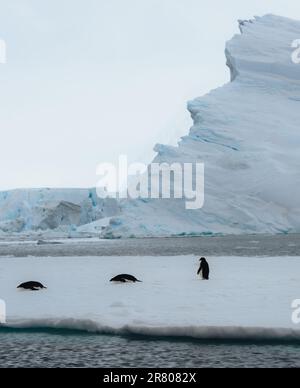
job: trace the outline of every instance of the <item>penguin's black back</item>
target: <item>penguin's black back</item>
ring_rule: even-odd
[[[26,282],[19,285],[17,288],[30,289],[28,290],[41,289],[45,289],[46,287],[42,284],[39,282],[33,281],[29,281],[31,282]]]
[[[117,276],[112,279],[111,278],[111,282],[124,282],[128,281],[135,282],[141,282],[138,279],[131,275],[126,274],[122,274]]]

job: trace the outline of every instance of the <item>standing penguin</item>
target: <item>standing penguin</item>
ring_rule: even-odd
[[[200,275],[201,271],[202,272],[202,276],[203,280],[209,280],[209,276],[210,270],[209,265],[207,261],[203,256],[200,260],[201,264],[197,274]]]

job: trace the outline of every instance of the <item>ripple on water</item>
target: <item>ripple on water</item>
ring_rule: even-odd
[[[278,344],[224,343],[196,341],[166,340],[111,336],[75,334],[73,335],[41,333],[27,333],[0,333],[0,339],[1,343],[0,352],[1,367],[44,367],[53,368],[58,367],[81,368],[90,367],[94,368],[105,367],[142,367],[147,368],[152,367],[157,368],[161,367],[172,368],[184,367],[189,368],[214,367],[273,367],[277,368],[300,367],[300,344]]]

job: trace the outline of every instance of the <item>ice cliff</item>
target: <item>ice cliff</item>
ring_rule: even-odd
[[[186,210],[184,200],[125,200],[121,204],[113,200],[102,200],[97,197],[95,190],[82,189],[58,190],[51,189],[31,190],[19,190],[0,193],[0,234],[50,230],[97,231],[107,237],[194,235],[257,233],[279,233],[300,232],[300,197],[298,192],[300,185],[300,130],[300,65],[292,62],[292,42],[300,38],[300,22],[272,15],[268,15],[248,21],[239,21],[240,33],[227,43],[225,52],[232,82],[188,103],[188,107],[194,123],[188,135],[182,138],[177,147],[158,145],[154,148],[157,152],[156,163],[171,163],[200,162],[205,164],[205,203],[203,208],[198,210]],[[110,217],[110,225],[105,228]]]
[[[182,200],[130,200],[123,203],[122,215],[113,219],[106,231],[106,237],[186,235],[228,233],[284,233],[300,231],[300,197],[298,192],[300,185],[300,64],[296,64],[290,59],[294,50],[291,46],[293,41],[300,38],[300,22],[272,15],[266,15],[252,20],[239,22],[241,32],[226,44],[226,56],[231,75],[231,82],[201,98],[190,101],[188,105],[194,124],[187,136],[183,137],[177,147],[157,145],[155,149],[158,153],[155,162],[179,163],[190,162],[203,162],[205,166],[205,206],[200,210],[186,210]]]
[[[0,230],[4,233],[19,233],[23,232],[53,230],[59,229],[65,232],[75,230],[79,227],[118,214],[119,210],[119,206],[115,199],[102,200],[98,198],[95,189],[28,189],[26,190],[17,190],[0,192]]]

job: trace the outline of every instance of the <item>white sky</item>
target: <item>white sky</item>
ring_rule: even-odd
[[[84,187],[96,185],[96,165],[103,162],[115,162],[120,154],[127,154],[130,161],[149,162],[153,156],[153,147],[157,142],[175,144],[183,134],[187,134],[192,123],[186,108],[186,102],[207,92],[229,81],[229,72],[225,66],[224,44],[238,31],[237,20],[270,13],[300,19],[300,0],[73,0],[0,0],[0,36],[7,44],[7,65],[0,64],[0,189],[27,187]]]

